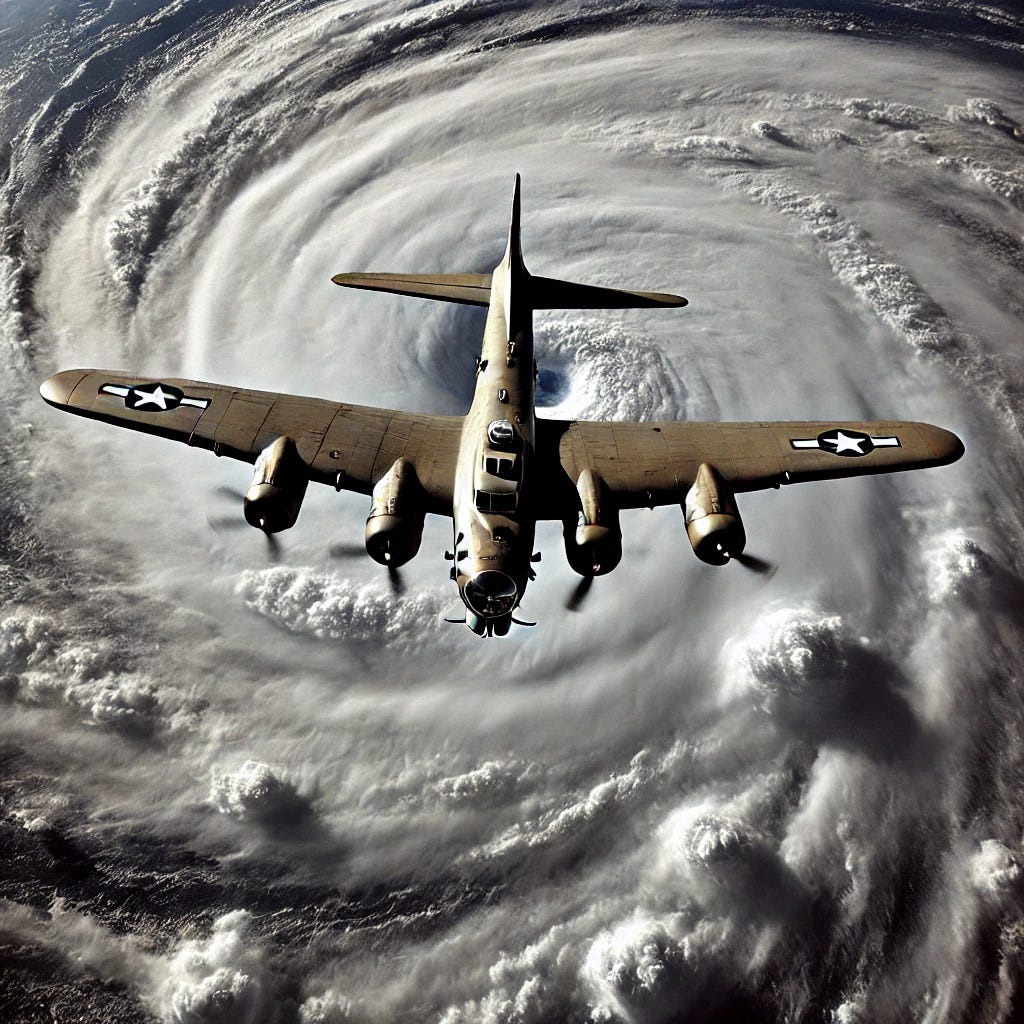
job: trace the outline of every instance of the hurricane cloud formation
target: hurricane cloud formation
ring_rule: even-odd
[[[1022,517],[1024,184],[1023,19],[1011,3],[417,3],[8,0],[0,9],[0,345],[0,693],[4,719],[0,1005],[5,1019],[197,1022],[461,1022],[1006,1021],[1021,1017],[1024,523]],[[524,178],[524,251],[531,270],[573,280],[678,291],[692,300],[682,312],[540,313],[536,330],[547,414],[590,418],[923,419],[958,431],[969,454],[951,469],[750,494],[741,502],[753,551],[780,564],[770,579],[696,562],[675,509],[623,514],[625,560],[576,617],[562,609],[573,583],[556,529],[538,530],[544,557],[524,610],[541,625],[489,643],[440,621],[455,596],[441,558],[448,524],[432,521],[399,596],[369,561],[329,561],[329,545],[359,543],[365,500],[314,488],[275,565],[255,531],[214,532],[206,518],[231,512],[215,488],[245,486],[246,467],[50,411],[35,395],[39,380],[64,366],[105,366],[452,415],[467,408],[482,319],[472,310],[334,289],[329,276],[345,270],[486,271],[500,258],[514,172]]]

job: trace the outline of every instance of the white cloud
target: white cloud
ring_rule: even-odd
[[[156,996],[162,1018],[173,1024],[248,1024],[273,1018],[273,994],[267,978],[264,954],[257,940],[250,934],[251,914],[239,909],[215,919],[209,939],[185,941],[166,965],[165,975],[157,989]]]
[[[940,533],[931,542],[925,552],[928,595],[933,602],[939,603],[950,597],[955,597],[983,582],[992,575],[994,566],[991,558],[981,545],[960,528],[954,528]]]
[[[893,1015],[964,1019],[957,985],[976,993],[983,1020],[1006,1019],[1014,999],[1020,915],[1018,760],[1020,627],[1011,614],[1019,535],[1016,364],[1020,286],[1012,219],[1021,203],[1014,81],[958,32],[955,47],[918,46],[905,27],[842,32],[849,12],[801,14],[828,34],[727,25],[724,10],[685,24],[612,30],[572,9],[450,3],[411,9],[267,4],[189,21],[185,3],[148,13],[176,37],[104,82],[106,63],[77,52],[87,35],[125,56],[141,38],[117,26],[128,7],[72,14],[57,45],[24,58],[0,85],[13,110],[44,68],[70,60],[64,87],[7,134],[0,212],[13,248],[0,269],[0,317],[10,358],[4,392],[11,409],[28,395],[36,429],[3,451],[34,456],[10,498],[42,531],[35,548],[2,547],[1,587],[26,601],[0,610],[0,684],[18,773],[13,838],[38,850],[38,885],[51,883],[45,844],[68,818],[97,849],[104,894],[39,913],[7,905],[4,927],[84,972],[119,980],[166,1021],[266,1022],[298,1011],[304,1024],[441,1016],[446,1022],[657,1021],[703,1016],[712,998],[737,991],[760,1006],[847,1023]],[[770,582],[692,565],[682,530],[625,523],[627,559],[571,624],[553,598],[561,565],[532,590],[553,606],[538,630],[487,644],[436,622],[455,592],[406,588],[309,564],[361,501],[315,489],[277,567],[262,569],[256,542],[207,537],[204,482],[246,478],[244,467],[36,408],[35,378],[64,365],[124,365],[377,404],[461,412],[471,387],[478,323],[471,314],[333,289],[329,274],[346,269],[486,270],[499,256],[512,171],[524,171],[527,260],[546,275],[682,291],[692,304],[678,314],[538,314],[538,337],[556,414],[625,418],[927,417],[965,431],[998,472],[948,472],[743,498],[781,570]],[[110,916],[135,893],[141,847],[225,877],[244,868],[255,904],[177,936],[170,921]],[[281,893],[282,845],[226,846],[224,839],[311,810],[299,764],[327,779],[315,807],[335,836],[328,859],[299,836],[286,859],[302,862],[302,884]]]
[[[309,807],[294,785],[279,769],[258,761],[248,760],[232,769],[213,769],[210,792],[210,801],[220,812],[241,819],[272,820],[291,817]]]
[[[396,597],[384,582],[358,584],[341,575],[314,569],[280,566],[242,573],[236,590],[248,607],[291,631],[324,639],[403,644],[411,646],[423,642],[424,636],[440,632],[439,615],[447,603],[431,592],[418,592]]]

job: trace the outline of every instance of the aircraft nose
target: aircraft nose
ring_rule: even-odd
[[[510,613],[518,601],[518,589],[514,580],[505,573],[498,570],[483,570],[475,574],[466,582],[463,593],[464,599],[471,610],[484,618],[493,618]]]

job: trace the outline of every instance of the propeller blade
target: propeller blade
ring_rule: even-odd
[[[592,575],[583,576],[566,602],[565,606],[567,610],[574,612],[580,611],[585,600],[590,591],[595,577]]]
[[[244,494],[236,489],[226,485],[221,485],[216,488],[214,493],[221,497],[241,503],[244,499]]]
[[[336,559],[347,559],[359,557],[367,557],[367,552],[365,546],[352,544],[340,543],[331,546],[328,550],[328,557]]]
[[[733,560],[737,562],[748,570],[764,576],[767,578],[771,578],[777,570],[778,566],[765,560],[752,555],[742,553],[731,556]]]
[[[207,521],[209,526],[216,532],[230,532],[251,528],[245,519],[239,516],[208,516]],[[271,562],[279,562],[282,552],[281,545],[277,535],[263,530],[266,539],[268,556]]]
[[[341,543],[330,546],[328,553],[329,557],[343,560],[368,557],[365,546]],[[393,596],[399,596],[405,592],[405,584],[398,568],[389,563],[385,563]]]
[[[207,518],[208,525],[216,532],[230,531],[240,529],[249,525],[240,515],[224,516],[214,516],[208,515]]]
[[[398,568],[389,564],[387,567],[390,585],[394,596],[399,596],[404,592],[405,588],[404,582]]]
[[[365,546],[343,543],[339,543],[331,546],[327,551],[330,558],[343,560],[368,557]],[[405,584],[398,568],[386,562],[390,586],[394,596],[399,596],[405,592]]]
[[[280,560],[281,554],[281,546],[276,534],[264,531],[268,547],[268,558],[272,563],[276,563]]]

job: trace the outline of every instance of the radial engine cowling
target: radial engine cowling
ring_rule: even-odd
[[[726,487],[713,467],[705,463],[700,466],[695,481],[686,496],[683,507],[688,538],[697,557],[709,564],[724,565],[733,557],[742,553],[746,542],[744,528],[732,492]]]
[[[580,501],[578,521],[574,530],[570,521],[563,525],[563,534],[567,558],[574,571],[583,576],[603,575],[611,571],[619,564],[622,555],[621,532],[619,525],[619,511],[602,478],[592,470],[586,469],[580,475],[577,485]]]
[[[425,516],[425,495],[412,464],[400,458],[374,487],[371,508],[365,530],[365,543],[368,554],[377,562],[395,568],[402,566],[417,554],[421,542]]]
[[[243,509],[247,523],[270,534],[291,528],[296,522],[308,483],[308,470],[291,438],[283,435],[262,451],[256,460],[252,481],[244,496]]]

